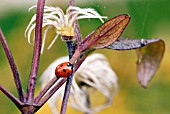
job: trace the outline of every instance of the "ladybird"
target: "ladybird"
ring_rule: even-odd
[[[60,64],[56,67],[55,71],[55,75],[58,77],[67,77],[71,75],[72,73],[72,71],[73,65],[68,62],[64,62]]]

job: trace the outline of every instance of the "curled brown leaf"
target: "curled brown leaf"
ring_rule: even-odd
[[[137,62],[136,63],[137,68],[138,80],[140,82],[141,86],[146,87],[151,79],[153,78],[153,76],[157,70],[160,65],[161,61],[162,60],[165,49],[165,45],[163,40],[158,40],[154,42],[152,42],[143,47],[136,49],[137,54],[138,58]]]

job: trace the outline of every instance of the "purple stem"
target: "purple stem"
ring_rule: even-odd
[[[55,85],[55,82],[60,78],[55,77],[54,78],[50,80],[50,81],[45,87],[42,91],[41,90],[35,99],[34,98],[34,103],[37,104],[38,104],[41,99],[45,94],[53,85],[54,83]]]
[[[24,104],[19,100],[12,94],[2,86],[0,84],[0,90],[12,101],[13,101],[14,104],[19,108]]]
[[[34,100],[34,94],[36,82],[37,75],[39,63],[40,57],[41,44],[42,38],[42,24],[43,18],[44,6],[45,0],[38,0],[37,8],[36,19],[35,35],[34,50],[32,62],[32,66],[30,74],[30,77],[27,90],[27,96],[26,94],[27,100],[27,102],[32,104]]]
[[[82,35],[81,37],[80,30],[78,20],[76,20],[74,24],[74,31],[77,42],[77,45],[80,45],[82,40]],[[74,0],[69,0],[69,6],[75,6]]]
[[[72,72],[72,73],[67,79],[66,85],[65,88],[64,97],[63,97],[61,109],[60,114],[65,114],[66,112],[66,111],[68,100],[70,93],[71,89],[72,81],[74,74],[74,72]],[[74,49],[73,45],[73,41],[69,41],[67,42],[66,42],[68,50],[69,58],[70,59],[71,59],[74,53],[73,49]]]
[[[80,30],[78,20],[76,20],[74,26],[75,26],[74,29],[75,27],[74,31],[77,42],[78,47],[80,45],[82,41],[82,37],[80,33]]]
[[[67,78],[62,78],[49,92],[50,93],[47,93],[45,97],[40,101],[38,105],[41,107],[43,106],[54,93],[66,82]]]
[[[65,114],[66,112],[66,111],[68,100],[70,93],[72,82],[73,77],[74,75],[74,71],[67,79],[66,87],[65,88],[64,97],[63,97],[61,109],[60,114]],[[77,19],[74,24],[74,29],[75,35],[77,42],[77,46],[79,46],[82,40],[82,38],[80,32],[78,21]],[[71,59],[74,53],[73,41],[69,41],[71,42],[66,42],[68,50],[69,58],[70,59]],[[69,0],[69,6],[75,6],[74,0]]]
[[[66,114],[66,110],[69,96],[70,94],[72,82],[73,76],[75,74],[72,73],[67,79],[66,87],[65,88],[64,97],[63,97],[61,109],[60,114]]]
[[[22,88],[21,81],[20,80],[18,71],[16,66],[12,55],[9,48],[4,36],[0,27],[0,42],[1,42],[3,47],[6,54],[6,56],[10,65],[13,75],[14,79],[18,94],[20,101],[23,101],[21,102],[25,101],[25,100]]]
[[[76,62],[74,69],[74,72],[78,71],[77,70],[86,58],[88,55],[84,55],[80,60]]]

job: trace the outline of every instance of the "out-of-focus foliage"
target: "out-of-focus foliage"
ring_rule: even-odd
[[[157,0],[114,0],[98,1],[100,0],[88,1],[79,1],[78,7],[91,7],[95,9],[102,15],[106,15],[109,19],[115,17],[116,15],[128,13],[131,17],[131,21],[128,25],[122,36],[128,38],[160,38],[164,40],[166,45],[166,49],[164,57],[160,67],[155,75],[155,78],[152,80],[147,89],[144,89],[139,86],[136,76],[136,72],[135,63],[137,59],[134,52],[125,51],[121,52],[118,51],[102,50],[96,52],[101,52],[106,55],[112,66],[112,67],[116,72],[119,77],[120,90],[118,95],[115,99],[114,104],[110,107],[97,114],[109,114],[113,113],[120,114],[160,114],[158,113],[167,114],[170,112],[170,102],[169,98],[170,94],[170,79],[169,75],[170,73],[169,69],[170,65],[170,52],[170,39],[169,41],[170,36],[169,32],[170,28],[170,6],[169,8],[170,0],[164,0],[161,1]],[[10,10],[6,9],[0,13],[0,25],[6,37],[8,43],[17,65],[25,91],[26,87],[30,69],[32,56],[32,46],[29,45],[24,37],[24,32],[26,27],[34,12],[35,11],[28,12],[26,8],[19,9],[18,5],[18,9],[14,9],[10,8]],[[45,50],[43,55],[41,56],[40,63],[39,76],[48,65],[54,60],[59,57],[67,54],[67,49],[66,51],[65,44],[59,39],[55,45],[49,51]],[[10,91],[16,95],[16,92],[11,72],[3,51],[0,45],[0,83]],[[0,113],[5,114],[17,114],[19,113],[15,106],[0,92]],[[82,36],[84,37],[95,29],[102,23],[97,20],[92,19],[88,20],[80,20],[80,24]],[[50,108],[46,105],[36,113],[39,114],[43,114],[50,113]],[[68,114],[82,114],[74,110],[68,108]],[[36,92],[40,91],[40,86],[38,80],[37,83]],[[48,35],[49,38],[54,37],[55,33],[51,32]],[[91,99],[100,99],[97,94]],[[56,4],[47,2],[49,4],[54,6],[58,3],[55,1]],[[63,6],[63,4],[59,4],[59,6]],[[64,6],[65,9],[68,6]],[[60,109],[59,103],[58,108]],[[26,7],[29,8],[30,6]]]

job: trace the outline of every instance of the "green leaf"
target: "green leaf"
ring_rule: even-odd
[[[163,40],[158,40],[154,42],[152,42],[149,44],[141,48],[139,48],[136,50],[138,58],[137,63],[136,62],[137,69],[138,79],[140,83],[143,87],[146,87],[151,79],[153,78],[153,76],[157,70],[160,65],[161,60],[162,60],[165,49],[165,45]]]
[[[81,45],[81,51],[86,51],[88,49],[100,49],[110,45],[119,38],[119,37],[127,25],[130,20],[130,16],[126,14],[122,14],[122,15],[117,16],[109,20],[103,24],[93,32],[86,38],[84,40],[82,43],[84,45]]]

